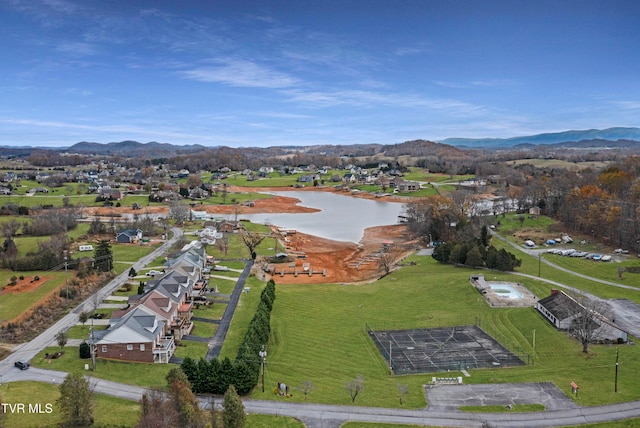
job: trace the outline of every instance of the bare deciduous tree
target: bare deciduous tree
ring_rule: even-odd
[[[177,224],[182,224],[189,218],[190,210],[189,206],[184,203],[185,202],[180,201],[176,201],[171,203],[169,210],[169,217],[174,219]]]
[[[295,389],[299,390],[304,396],[306,401],[307,395],[314,389],[314,385],[311,381],[307,380],[308,381],[303,382],[300,386]]]
[[[56,340],[59,346],[62,348],[67,344],[68,339],[66,334],[62,331],[60,331],[56,336]]]
[[[19,222],[14,219],[12,219],[2,224],[2,232],[4,237],[7,238],[12,238],[14,237],[21,226]]]
[[[230,237],[226,234],[222,234],[224,235],[220,238],[216,240],[217,245],[220,251],[224,253],[225,257],[227,255],[229,247]]]
[[[602,321],[607,315],[609,311],[609,307],[606,302],[599,300],[583,298],[575,298],[576,304],[573,309],[574,315],[570,329],[571,334],[582,344],[584,354],[588,352],[589,344],[593,343],[598,336]]]
[[[253,232],[247,231],[241,232],[241,237],[243,242],[247,248],[249,252],[252,258],[255,250],[260,243],[264,240],[265,236]]]
[[[398,384],[397,386],[398,390],[400,405],[403,405],[403,398],[408,392],[408,386],[404,384]]]
[[[396,260],[397,254],[397,250],[392,247],[386,247],[379,254],[378,261],[378,265],[384,272],[387,276],[391,271]]]
[[[350,396],[352,404],[356,399],[358,395],[364,388],[364,378],[359,375],[354,379],[346,383],[345,386]]]

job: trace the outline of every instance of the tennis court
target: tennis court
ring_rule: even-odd
[[[510,367],[524,365],[524,361],[517,355],[510,351],[477,326],[473,325],[464,326],[446,327],[426,329],[372,331],[367,327],[370,336],[385,360],[389,362],[393,373],[399,374],[441,372],[439,371],[485,368]]]

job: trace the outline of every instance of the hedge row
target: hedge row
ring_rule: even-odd
[[[275,297],[275,282],[271,279],[262,291],[260,303],[250,323],[234,361],[227,357],[223,359],[214,359],[209,362],[202,358],[197,361],[187,357],[180,366],[189,379],[194,393],[204,393],[223,394],[232,383],[240,395],[246,395],[257,385],[259,377],[261,365],[260,351],[267,345],[270,333],[270,315]]]

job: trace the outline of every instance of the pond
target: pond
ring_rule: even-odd
[[[242,215],[241,218],[246,218],[255,223],[269,224],[288,229],[294,229],[300,232],[339,241],[359,242],[363,235],[366,228],[376,226],[396,224],[403,205],[402,203],[379,201],[353,197],[327,192],[297,191],[276,191],[269,194],[295,198],[301,200],[300,205],[322,210],[314,213],[271,213]]]

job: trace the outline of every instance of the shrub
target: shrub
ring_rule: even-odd
[[[87,359],[91,357],[90,345],[85,342],[82,342],[79,347],[79,357],[82,359]]]

